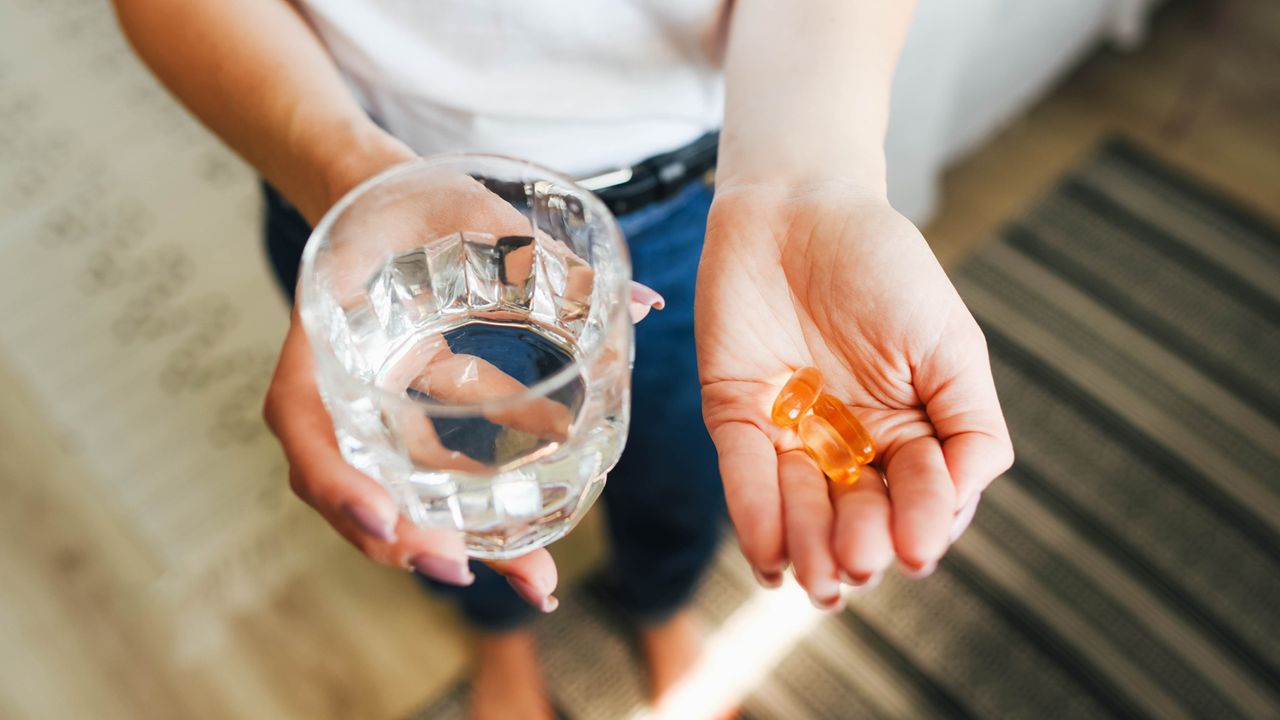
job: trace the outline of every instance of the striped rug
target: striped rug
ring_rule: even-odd
[[[849,610],[832,617],[816,615],[793,585],[767,595],[757,590],[734,547],[726,547],[698,598],[698,611],[720,628],[711,640],[722,669],[709,680],[749,687],[743,715],[752,718],[1280,718],[1280,231],[1122,140],[1112,140],[957,275],[957,285],[987,333],[999,388],[1017,448],[1017,465],[987,492],[973,525],[928,581],[914,582],[891,576],[877,589],[849,597]],[[643,680],[633,643],[594,583],[569,593],[561,609],[539,626],[549,685],[565,716],[584,719],[629,717],[642,712]],[[419,714],[422,718],[461,717],[464,688]]]

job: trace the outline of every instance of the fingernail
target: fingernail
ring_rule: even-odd
[[[953,522],[953,526],[950,533],[949,540],[950,543],[955,543],[971,523],[976,513],[976,509],[978,505],[978,498],[976,498],[958,512]]]
[[[840,577],[843,582],[857,589],[870,589],[879,585],[883,576],[883,571],[877,572],[870,574],[861,574],[853,577],[841,570]]]
[[[923,579],[929,576],[936,570],[937,562],[933,561],[927,562],[922,565],[912,565],[899,560],[899,566],[900,572],[904,577],[915,580]]]
[[[353,503],[344,506],[344,512],[363,532],[385,542],[396,542],[395,524],[397,520],[397,516],[385,517],[373,508],[363,504]]]
[[[648,306],[639,305],[634,303],[629,306],[629,313],[632,324],[638,324],[648,315],[651,310]]]
[[[643,284],[633,281],[631,287],[631,297],[632,301],[651,307],[657,310],[662,310],[665,306],[665,299],[656,291]]]
[[[753,575],[758,583],[766,589],[775,589],[781,586],[783,579],[782,573],[778,572],[773,572],[765,573],[756,568],[752,568]]]
[[[843,601],[839,582],[833,578],[816,581],[809,589],[809,596],[811,604],[819,610],[833,610],[843,606]]]
[[[833,596],[824,596],[822,597],[811,595],[810,600],[811,604],[817,609],[823,611],[845,610],[845,603],[843,598],[838,592]]]
[[[559,601],[555,596],[540,592],[534,585],[523,578],[510,575],[507,579],[509,583],[524,599],[544,613],[553,612],[559,605]]]
[[[839,598],[840,594],[840,583],[834,578],[819,580],[809,589],[811,597],[824,599]]]
[[[475,575],[470,571],[467,562],[424,553],[416,556],[410,560],[410,564],[413,569],[421,574],[452,585],[461,586],[470,586],[475,580]]]

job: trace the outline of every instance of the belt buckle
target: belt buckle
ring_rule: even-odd
[[[593,192],[621,185],[630,181],[634,175],[634,167],[626,167],[575,180],[579,186]]]

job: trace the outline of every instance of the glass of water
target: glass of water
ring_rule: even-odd
[[[490,155],[436,156],[393,168],[357,187],[326,214],[311,236],[302,259],[298,307],[314,353],[318,383],[346,461],[382,483],[407,517],[419,525],[461,530],[472,557],[507,559],[549,544],[571,530],[599,495],[607,473],[618,460],[627,433],[633,333],[629,317],[630,265],[623,237],[603,202],[565,177],[529,163]]]

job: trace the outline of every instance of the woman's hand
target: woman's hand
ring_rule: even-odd
[[[264,405],[267,422],[281,442],[290,465],[290,484],[296,494],[320,513],[346,539],[373,560],[386,565],[413,570],[450,584],[467,585],[474,580],[461,536],[456,531],[420,528],[399,513],[393,499],[378,483],[346,463],[339,450],[332,423],[317,389],[311,351],[299,314],[295,310]],[[530,225],[524,216],[471,178],[462,175],[439,182],[400,202],[380,204],[372,213],[345,220],[361,224],[361,236],[376,239],[376,246],[363,248],[354,243],[347,254],[333,260],[344,265],[341,280],[358,284],[380,263],[388,247],[413,248],[441,235],[478,228],[497,233],[528,234]],[[534,606],[548,612],[555,607],[556,568],[547,550],[537,550],[514,560],[487,563],[508,578],[514,588]],[[444,345],[422,362],[438,365],[443,377],[446,366],[463,365],[480,378],[468,392],[502,396],[511,394],[515,380],[479,358],[454,354]],[[410,443],[414,456],[435,467],[446,467],[456,459],[438,441],[426,422]],[[662,298],[649,288],[633,285],[631,315],[637,323],[653,307],[661,308]],[[539,421],[538,415],[525,414],[495,421],[514,426]],[[450,388],[432,388],[432,394],[447,394]],[[545,420],[554,420],[558,413],[547,411]],[[405,368],[410,374],[422,368]]]
[[[815,604],[828,608],[839,603],[839,580],[862,585],[877,577],[896,556],[909,573],[927,575],[968,521],[982,489],[1012,463],[1012,449],[992,380],[984,337],[917,229],[887,204],[881,191],[836,183],[724,186],[717,192],[698,280],[696,333],[706,422],[717,447],[729,509],[744,552],[763,584],[776,585],[788,561]],[[768,414],[780,386],[794,370],[815,365],[825,377],[825,391],[848,405],[873,435],[879,456],[852,487],[830,485],[803,449],[795,432],[774,426]]]

